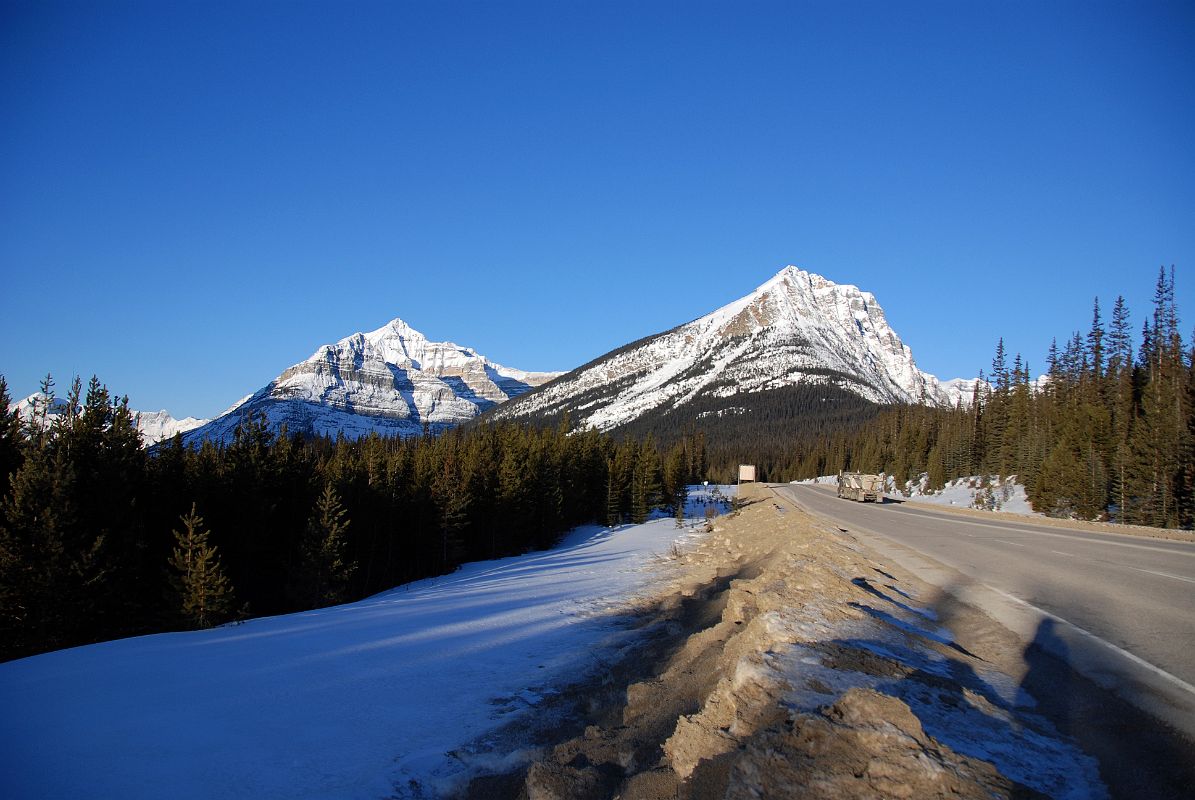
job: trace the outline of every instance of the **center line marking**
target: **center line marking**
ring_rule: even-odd
[[[1051,552],[1062,555],[1067,556],[1073,557],[1075,555],[1073,554],[1061,551],[1053,550]]]
[[[1027,545],[1014,542],[1006,540],[996,539],[994,538],[990,541],[995,541],[1021,547],[1027,547]]]
[[[1130,566],[1129,568],[1133,570],[1158,576],[1170,578],[1191,583],[1195,583],[1195,579],[1163,572],[1144,569]]]

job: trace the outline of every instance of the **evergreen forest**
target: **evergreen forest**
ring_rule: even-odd
[[[0,659],[115,638],[172,629],[210,627],[246,617],[299,611],[357,599],[421,578],[450,572],[463,562],[522,553],[553,545],[563,532],[583,523],[643,522],[654,509],[673,509],[684,503],[686,487],[706,471],[702,437],[682,438],[663,451],[651,440],[615,439],[592,431],[568,433],[567,423],[551,429],[494,424],[415,438],[313,439],[273,433],[261,418],[243,418],[231,443],[185,447],[180,437],[149,450],[143,447],[126,399],[116,400],[94,377],[85,390],[76,379],[63,403],[47,377],[32,414],[23,419],[10,410],[7,388],[0,377],[0,473],[9,477],[0,505]]]
[[[18,415],[0,381],[0,632],[0,660],[129,635],[223,624],[247,617],[296,611],[359,599],[420,578],[448,573],[464,562],[513,555],[553,545],[564,532],[580,524],[642,522],[654,511],[683,508],[686,485],[704,480],[732,483],[739,463],[756,463],[761,481],[786,481],[852,470],[878,472],[938,489],[953,478],[1016,475],[1037,511],[1063,517],[1190,529],[1195,522],[1195,338],[1185,343],[1180,333],[1172,270],[1159,272],[1152,308],[1136,336],[1127,303],[1118,296],[1106,321],[1097,297],[1089,328],[1051,346],[1045,380],[1033,380],[1030,366],[999,342],[988,375],[981,374],[970,400],[948,409],[920,405],[879,407],[833,386],[796,386],[734,399],[740,413],[721,415],[713,406],[644,419],[612,435],[573,429],[567,416],[534,426],[482,421],[443,433],[405,439],[371,436],[355,441],[274,433],[262,417],[244,416],[231,442],[184,446],[181,437],[146,450],[127,404],[93,377],[85,389],[77,378],[61,400],[48,376],[30,414]]]
[[[833,419],[813,434],[807,428],[777,444],[764,430],[734,442],[710,434],[709,456],[717,474],[737,443],[739,457],[747,454],[761,462],[766,480],[783,481],[835,474],[842,470],[888,473],[899,487],[924,476],[928,489],[938,490],[953,478],[1015,476],[1025,487],[1035,510],[1052,516],[1151,526],[1191,528],[1195,521],[1195,337],[1184,343],[1174,291],[1174,268],[1159,271],[1151,312],[1141,323],[1139,338],[1124,297],[1116,297],[1108,320],[1096,297],[1090,327],[1050,346],[1045,380],[1035,380],[1020,354],[1010,356],[1000,339],[988,374],[981,373],[969,402],[947,409],[916,405],[883,408],[847,424]]]

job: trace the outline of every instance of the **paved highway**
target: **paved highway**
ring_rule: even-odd
[[[951,584],[979,584],[1010,601],[1081,629],[1073,632],[1091,653],[1100,670],[1117,661],[1140,674],[1151,673],[1149,692],[1174,711],[1170,720],[1187,721],[1178,727],[1195,731],[1195,720],[1188,711],[1195,706],[1195,544],[1045,526],[997,515],[983,519],[901,503],[865,504],[839,499],[829,487],[774,486],[811,512],[836,521],[847,530],[874,534],[924,555],[956,571],[941,573]]]

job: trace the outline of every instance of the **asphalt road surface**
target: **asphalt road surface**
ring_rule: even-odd
[[[861,503],[839,499],[831,487],[774,486],[813,513],[835,520],[845,528],[869,532],[922,554],[958,572],[966,582],[976,583],[1075,627],[1088,643],[1099,642],[1107,652],[1098,656],[1101,665],[1121,661],[1139,673],[1151,672],[1151,694],[1163,691],[1170,696],[1158,699],[1165,705],[1184,707],[1183,716],[1195,701],[1195,543],[1191,543],[1045,526],[998,515],[983,519],[889,501],[883,504]],[[1195,730],[1194,719],[1178,727]]]

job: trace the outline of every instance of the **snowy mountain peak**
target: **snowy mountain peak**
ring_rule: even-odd
[[[132,417],[145,445],[152,445],[164,440],[172,438],[175,434],[184,433],[209,422],[209,420],[190,417],[175,419],[165,410],[151,412],[130,410]],[[18,413],[23,420],[30,420],[35,415],[35,404],[45,396],[38,392],[10,405],[9,410]],[[69,411],[69,405],[64,398],[56,397],[47,410],[47,419],[52,420]]]
[[[934,377],[918,370],[911,353],[890,326],[875,296],[852,285],[834,283],[823,276],[789,265],[747,295],[699,319],[610,354],[495,412],[498,418],[530,417],[569,410],[575,420],[602,429],[614,428],[651,413],[669,413],[700,398],[705,408],[722,402],[732,408],[736,396],[795,386],[833,385],[876,403],[950,403],[952,398]]]
[[[290,432],[357,438],[374,431],[387,435],[416,435],[425,429],[440,430],[468,420],[561,374],[550,372],[530,372],[508,368],[490,361],[470,348],[447,342],[433,342],[398,317],[374,331],[355,333],[336,342],[319,347],[308,359],[291,367],[266,386],[191,435],[190,439],[212,438],[228,440],[243,415],[252,412],[264,413],[273,428],[285,424]]]

